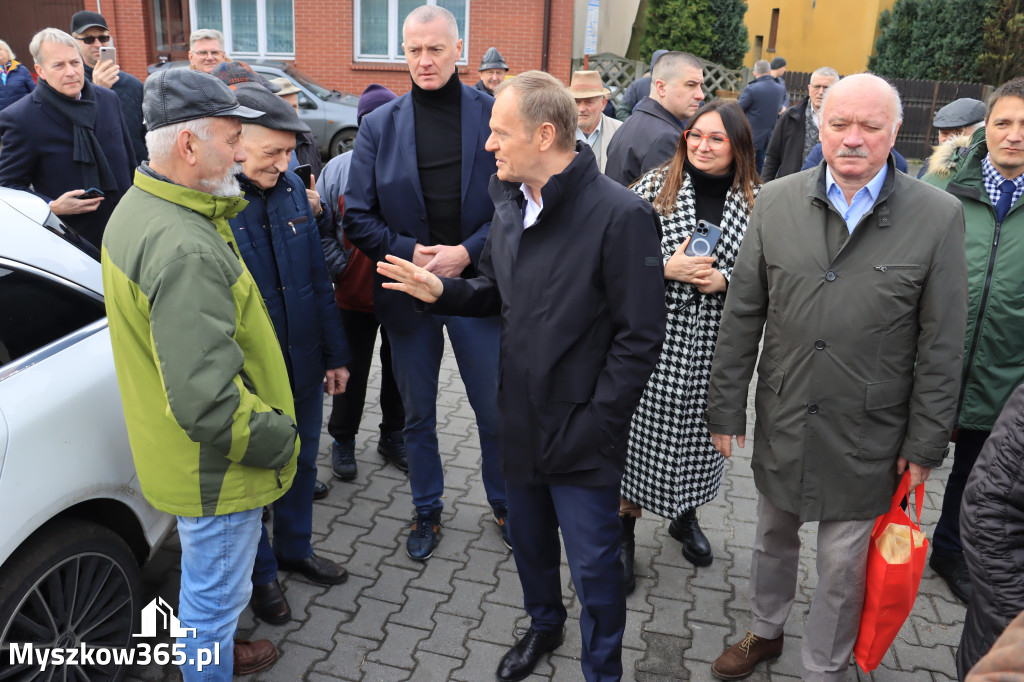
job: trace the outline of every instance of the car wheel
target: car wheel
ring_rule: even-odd
[[[357,133],[357,129],[344,129],[335,134],[331,141],[329,150],[331,158],[353,149]]]
[[[78,520],[56,520],[12,556],[0,571],[0,659],[6,667],[0,679],[19,680],[49,679],[52,672],[62,679],[94,682],[121,679],[122,667],[107,656],[97,655],[91,665],[65,665],[40,672],[38,663],[31,665],[19,663],[10,667],[12,645],[31,643],[35,648],[90,649],[124,648],[130,645],[140,607],[140,568],[127,544],[112,531],[96,524]]]

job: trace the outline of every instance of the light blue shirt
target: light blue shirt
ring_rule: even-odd
[[[829,200],[846,222],[849,232],[852,233],[863,216],[870,211],[876,201],[887,175],[887,164],[885,164],[877,174],[863,187],[855,194],[851,203],[847,203],[844,193],[835,181],[830,169],[826,166],[826,193]]]

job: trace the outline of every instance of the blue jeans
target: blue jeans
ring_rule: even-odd
[[[531,629],[542,632],[563,628],[567,615],[563,600],[559,567],[561,558],[560,527],[571,576],[581,604],[580,625],[582,644],[580,662],[584,678],[589,682],[610,682],[622,678],[621,644],[626,620],[626,607],[619,553],[622,527],[619,517],[619,485],[594,487],[563,485],[510,485],[508,489],[509,530],[512,536],[513,552],[523,590],[525,607],[532,620]]]
[[[320,385],[312,394],[308,394],[295,402],[296,420],[300,441],[296,472],[291,486],[285,494],[273,503],[274,539],[272,548],[265,524],[260,524],[261,530],[252,579],[253,585],[264,585],[277,579],[277,561],[275,554],[287,560],[302,561],[314,553],[311,544],[313,495],[317,472],[316,463],[323,420],[323,389]]]
[[[233,640],[239,616],[251,597],[250,577],[260,533],[262,508],[257,509],[210,517],[177,517],[177,526],[182,550],[181,577],[178,616],[182,627],[195,629],[195,637],[179,637],[178,644],[184,645],[186,660],[196,660],[200,649],[212,650],[219,645],[219,666],[207,666],[200,672],[195,665],[181,665],[184,682],[230,682],[233,670]]]
[[[439,370],[444,348],[443,327],[447,330],[469,401],[475,413],[482,455],[482,477],[488,502],[495,508],[506,506],[505,483],[500,471],[497,435],[497,394],[500,321],[497,317],[471,318],[422,314],[413,331],[402,333],[387,332],[391,342],[393,369],[405,410],[405,438],[409,468],[409,477],[414,505],[418,514],[437,512],[443,508],[444,477],[436,430],[436,408]]]

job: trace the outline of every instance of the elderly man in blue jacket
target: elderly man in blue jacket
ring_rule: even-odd
[[[277,333],[292,384],[299,435],[301,442],[295,478],[291,489],[274,504],[273,550],[264,526],[253,571],[253,590],[250,605],[256,617],[273,624],[286,623],[292,615],[277,577],[278,568],[297,572],[316,584],[332,585],[344,582],[348,574],[339,564],[314,554],[311,544],[313,495],[316,478],[316,460],[322,426],[324,388],[331,396],[345,391],[348,375],[349,352],[320,243],[317,219],[331,220],[315,190],[304,187],[301,180],[287,169],[298,134],[305,128],[289,104],[258,84],[239,85],[235,92],[238,101],[265,114],[243,125],[243,143],[247,156],[237,177],[248,204],[230,223],[242,258],[258,285]]]

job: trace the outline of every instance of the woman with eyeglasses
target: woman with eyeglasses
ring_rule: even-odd
[[[695,509],[718,495],[724,461],[713,445],[704,420],[709,375],[728,282],[760,183],[756,169],[752,135],[745,115],[736,102],[716,100],[700,108],[687,122],[672,159],[641,177],[631,189],[652,203],[662,219],[662,251],[666,283],[667,329],[661,356],[633,418],[622,485],[620,514],[623,524],[622,556],[626,592],[634,590],[633,562],[635,521],[644,509],[672,520],[669,533],[682,543],[682,555],[697,567],[709,566],[714,558],[711,548],[698,523]]]
[[[15,59],[15,55],[5,41],[0,40],[0,111],[34,90],[35,84],[30,72],[26,67]]]

